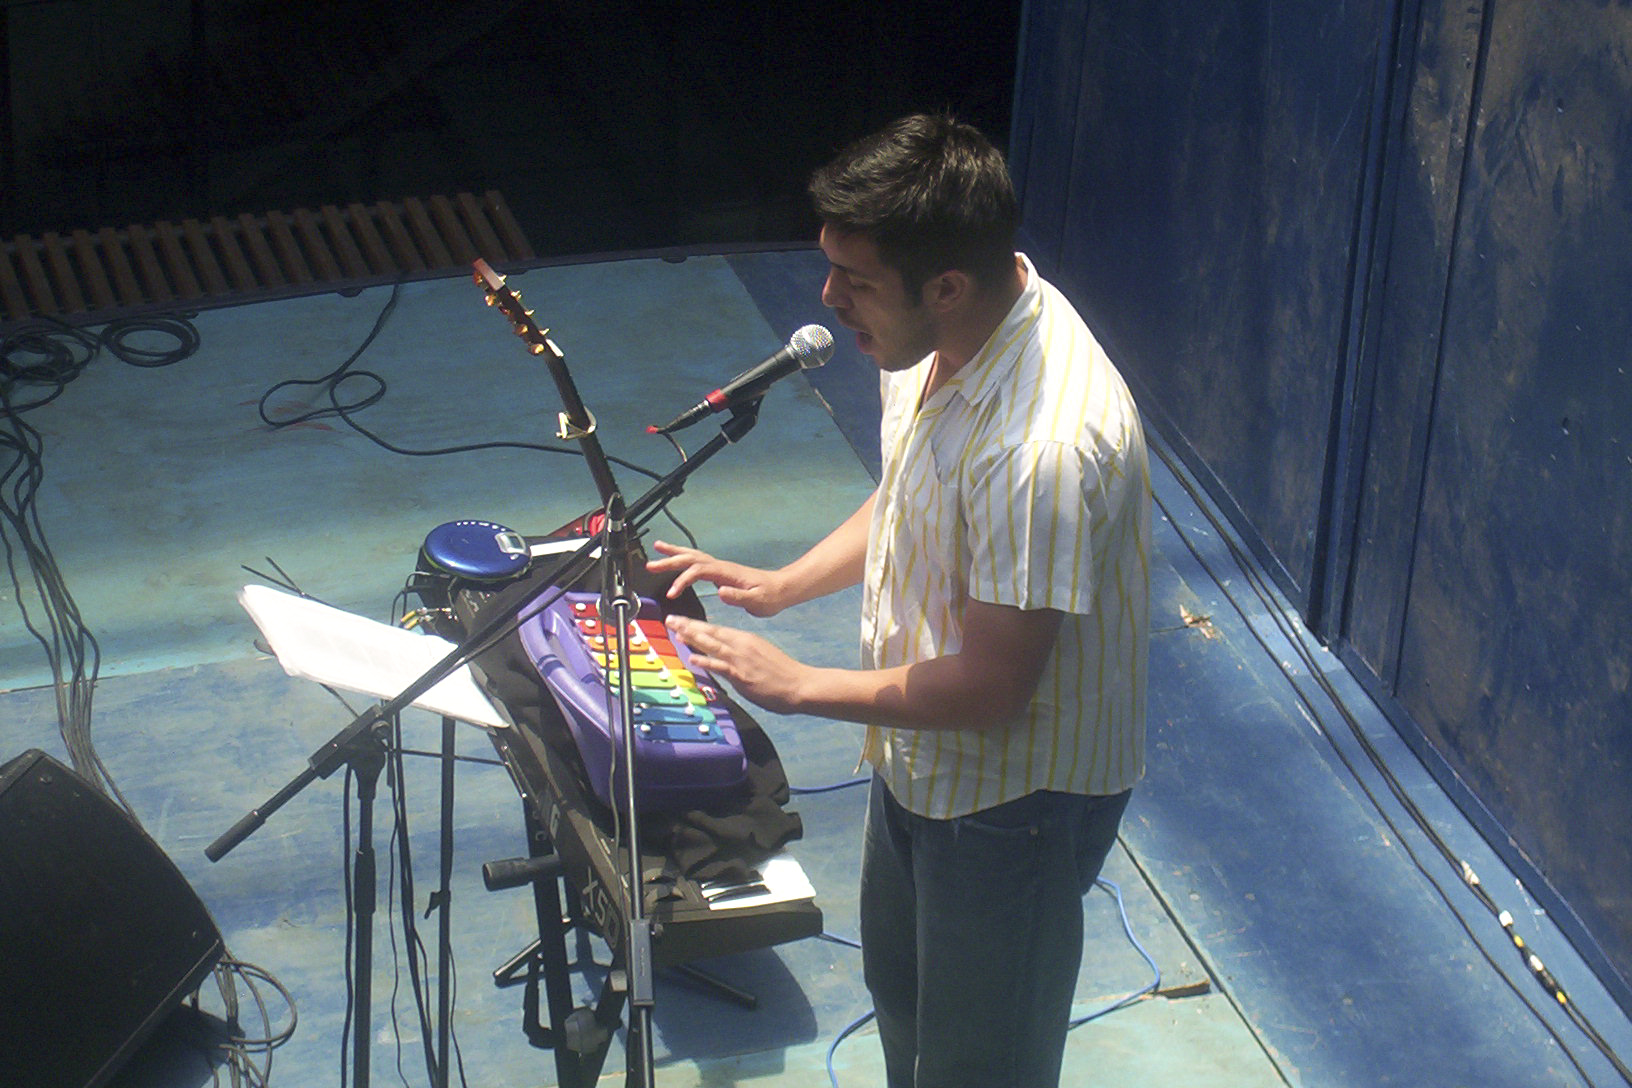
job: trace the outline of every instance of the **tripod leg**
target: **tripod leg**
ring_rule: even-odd
[[[757,1008],[757,996],[751,992],[735,987],[707,971],[689,964],[677,964],[670,968],[673,972],[742,1007],[751,1010]]]
[[[533,963],[539,961],[541,946],[540,940],[535,940],[491,973],[495,986],[502,988],[515,985],[520,981],[517,977],[518,973]]]

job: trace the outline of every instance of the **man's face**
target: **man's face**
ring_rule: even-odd
[[[822,302],[833,310],[839,323],[857,333],[857,347],[885,371],[898,371],[913,366],[935,349],[937,336],[933,312],[921,298],[907,293],[899,272],[883,263],[873,240],[863,232],[843,233],[824,225],[818,241],[831,266],[822,293]]]

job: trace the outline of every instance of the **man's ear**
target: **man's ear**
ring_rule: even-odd
[[[922,302],[938,313],[945,314],[954,312],[966,306],[973,300],[975,286],[969,274],[960,270],[952,269],[931,277],[925,284],[922,291]]]

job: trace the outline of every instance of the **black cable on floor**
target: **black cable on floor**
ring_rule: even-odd
[[[102,345],[113,355],[129,365],[146,368],[160,368],[175,364],[193,355],[200,346],[199,333],[187,317],[176,315],[154,315],[148,317],[116,319],[104,327],[100,337]],[[162,348],[143,346],[155,336],[170,338],[174,343]]]
[[[269,428],[280,429],[320,419],[335,418],[372,443],[389,452],[408,457],[435,457],[494,450],[516,450],[582,457],[581,449],[537,443],[497,440],[423,449],[401,446],[370,430],[356,420],[356,413],[381,401],[390,387],[378,372],[353,368],[385,326],[399,302],[401,283],[394,285],[371,330],[356,350],[334,370],[315,378],[292,378],[277,382],[263,393],[257,405],[258,416]],[[327,405],[292,414],[274,416],[267,404],[278,392],[299,387],[311,387],[327,397]],[[609,454],[607,461],[656,481],[665,474]],[[664,504],[663,513],[695,548],[695,536]]]
[[[199,334],[186,315],[155,315],[112,321],[97,334],[48,317],[12,325],[0,340],[0,544],[24,626],[45,651],[56,697],[60,733],[75,772],[114,800],[139,827],[140,820],[95,749],[92,733],[93,699],[100,667],[100,647],[78,609],[43,530],[36,498],[45,474],[43,437],[23,416],[57,400],[103,350],[129,365],[152,369],[174,365],[193,355],[200,345]],[[223,1068],[234,1085],[264,1086],[269,1082],[273,1051],[294,1031],[295,1009],[287,991],[265,970],[224,955],[212,972],[224,1006],[228,1036],[220,1045],[223,1061],[212,1068],[218,1084]],[[289,1026],[274,1033],[260,984],[271,985],[289,1009]],[[239,1020],[239,989],[247,991],[265,1028],[257,1038],[244,1035]]]
[[[56,697],[60,733],[74,770],[119,804],[134,820],[135,814],[95,750],[91,732],[93,698],[100,665],[100,646],[79,612],[44,532],[36,500],[45,472],[43,437],[23,416],[56,401],[106,347],[120,358],[135,357],[125,337],[145,335],[158,326],[177,338],[176,348],[144,357],[144,365],[168,365],[197,350],[197,334],[183,318],[158,318],[127,321],[114,331],[95,334],[53,318],[39,318],[12,326],[0,341],[0,458],[10,453],[0,473],[0,530],[7,569],[25,628],[44,650]]]

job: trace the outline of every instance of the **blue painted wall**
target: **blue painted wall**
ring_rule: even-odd
[[[1632,460],[1632,5],[1594,0],[1328,3],[1142,4],[1128,0],[1029,0],[1022,29],[1010,158],[1023,195],[1025,247],[1078,301],[1137,388],[1148,416],[1198,473],[1317,631],[1356,666],[1442,781],[1554,906],[1574,913],[1565,925],[1624,1006],[1632,1004]]]

